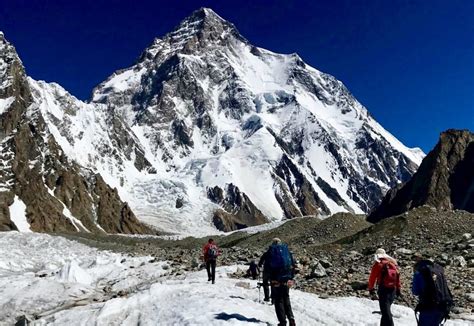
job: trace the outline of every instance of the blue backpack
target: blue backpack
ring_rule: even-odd
[[[269,251],[269,264],[271,279],[273,280],[280,281],[280,282],[289,280],[293,278],[293,270],[292,272],[293,264],[293,259],[291,254],[286,244],[275,244],[270,246]]]

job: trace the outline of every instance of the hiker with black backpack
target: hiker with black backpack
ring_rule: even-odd
[[[212,238],[210,239],[209,239],[207,244],[203,247],[203,256],[206,267],[208,277],[208,281],[212,281],[212,285],[213,284],[215,283],[215,274],[217,258],[220,254],[220,250],[219,249]]]
[[[412,293],[420,298],[415,310],[415,314],[417,318],[418,325],[423,326],[436,326],[443,325],[445,321],[449,318],[449,314],[453,304],[453,297],[447,283],[443,268],[439,265],[429,260],[423,258],[421,254],[415,254],[414,258],[416,262],[414,268],[414,272],[412,286]]]
[[[372,267],[368,283],[368,289],[372,300],[378,300],[381,314],[381,319],[380,326],[393,326],[394,324],[391,312],[391,308],[396,296],[401,298],[401,290],[399,270],[395,259],[386,254],[385,250],[381,248],[376,250],[374,257],[375,262]],[[377,284],[377,293],[375,287]]]
[[[268,260],[267,267],[271,282],[273,303],[275,307],[275,311],[279,322],[278,326],[286,326],[287,324],[286,319],[288,318],[290,326],[296,326],[289,295],[289,289],[294,283],[294,271],[296,267],[296,263],[287,245],[282,243],[280,239],[276,238],[272,240],[272,245],[267,249],[265,260]]]
[[[260,269],[255,261],[256,260],[251,260],[250,264],[249,262],[249,267],[246,273],[246,277],[250,277],[255,280],[257,279],[260,273]]]

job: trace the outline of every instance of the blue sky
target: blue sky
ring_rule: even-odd
[[[244,37],[256,45],[280,53],[297,53],[309,64],[340,79],[381,124],[409,147],[420,146],[426,153],[434,146],[441,131],[451,128],[474,129],[474,1],[440,1],[436,0],[400,1],[337,0],[327,1],[229,1],[162,1],[156,0],[114,1],[86,0],[76,1],[1,0],[0,5],[0,28],[17,49],[29,75],[34,78],[57,82],[78,98],[88,99],[93,88],[117,69],[131,65],[141,52],[155,37],[164,35],[194,10],[200,7],[210,7],[224,18],[234,23]]]

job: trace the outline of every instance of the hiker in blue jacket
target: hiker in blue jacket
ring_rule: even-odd
[[[275,307],[275,311],[279,322],[278,326],[286,326],[287,324],[286,319],[288,318],[290,326],[296,326],[289,295],[289,289],[294,283],[293,279],[296,267],[296,263],[287,245],[282,243],[280,239],[274,238],[271,245],[267,251],[266,256],[266,260],[268,260],[268,266],[272,290],[272,299]]]
[[[415,313],[419,313],[418,325],[423,326],[435,326],[442,325],[444,320],[449,318],[449,311],[453,303],[452,296],[446,281],[443,268],[437,264],[429,260],[424,260],[420,254],[415,254],[416,263],[414,267],[414,272],[412,284],[412,293],[419,298],[419,303],[415,309]]]

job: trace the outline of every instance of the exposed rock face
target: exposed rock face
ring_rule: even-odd
[[[97,208],[98,223],[107,233],[123,233],[134,234],[151,233],[149,229],[139,222],[130,208],[127,203],[122,202],[118,194],[116,189],[111,189],[98,174],[94,176],[95,182],[93,192],[94,198],[94,202]]]
[[[236,185],[230,184],[224,190],[216,186],[212,188],[208,189],[208,197],[214,202],[222,207],[222,209],[218,209],[214,212],[213,221],[214,225],[221,231],[231,231],[261,224],[268,222],[264,215],[253,204],[243,192],[242,194]]]
[[[101,177],[85,169],[67,157],[53,136],[42,114],[40,105],[32,94],[29,82],[19,59],[13,47],[1,35],[0,41],[0,123],[2,127],[0,137],[0,156],[1,160],[0,177],[0,230],[4,231],[18,229],[13,220],[19,216],[11,216],[11,207],[15,201],[21,202],[26,207],[24,212],[14,212],[25,217],[31,231],[46,232],[73,232],[78,231],[120,233],[143,233],[151,231],[137,220],[126,204],[121,201],[116,191],[102,181]],[[64,110],[70,109],[65,105]]]
[[[284,209],[286,218],[291,218],[296,216],[317,215],[329,215],[330,211],[323,201],[320,198],[309,181],[306,178],[298,169],[298,168],[285,154],[282,158],[275,170],[275,175],[280,178],[283,182],[278,189],[277,198]],[[295,198],[294,203],[291,199]]]
[[[369,220],[375,222],[386,217],[397,215],[418,206],[427,205],[443,210],[459,209],[474,212],[474,134],[466,130],[449,130],[442,133],[439,141],[435,148],[426,156],[416,173],[406,184],[389,192],[380,205],[369,215]]]

